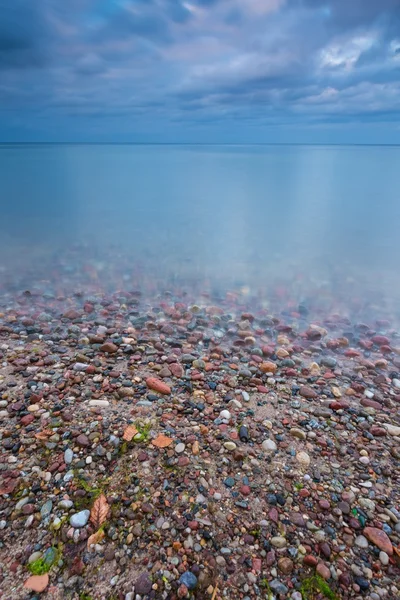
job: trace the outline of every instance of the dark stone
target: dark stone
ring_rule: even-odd
[[[143,572],[138,578],[135,583],[135,592],[140,595],[145,595],[150,593],[152,589],[152,582],[148,573],[147,572]]]

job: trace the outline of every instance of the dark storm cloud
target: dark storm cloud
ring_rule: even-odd
[[[80,114],[80,124],[101,118],[105,129],[120,118],[120,130],[132,126],[140,116],[140,123],[160,121],[160,140],[171,123],[199,124],[234,123],[238,129],[250,122],[270,123],[276,126],[286,123],[332,123],[397,121],[400,114],[400,0],[67,0],[0,0],[0,109],[15,117],[16,122],[28,124],[39,115],[48,128],[54,130],[67,119]]]
[[[49,37],[49,33],[44,16],[40,7],[40,3],[27,0],[0,0],[0,68],[14,67],[27,68],[43,64],[46,59],[45,45]]]

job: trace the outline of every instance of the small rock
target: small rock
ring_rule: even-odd
[[[297,461],[298,461],[302,467],[307,468],[310,464],[310,457],[306,452],[302,451],[296,454],[296,456]]]
[[[187,590],[192,590],[196,588],[197,584],[197,578],[191,571],[187,571],[183,573],[179,579],[179,583],[184,585],[189,589]]]
[[[274,441],[270,439],[267,439],[262,442],[262,449],[268,452],[272,452],[277,450],[277,445]]]
[[[153,377],[150,377],[146,379],[146,384],[148,388],[153,390],[159,393],[164,395],[168,395],[171,394],[171,388],[166,384],[162,381],[158,379]]]
[[[70,523],[72,527],[77,528],[85,527],[88,522],[90,515],[90,511],[88,510],[83,510],[78,513],[73,514],[70,518]]]
[[[34,575],[28,578],[24,584],[24,588],[28,589],[37,593],[41,593],[46,589],[49,583],[49,576],[47,573],[43,575]]]
[[[219,415],[221,419],[229,421],[231,418],[231,413],[227,410],[222,410]]]
[[[291,428],[290,430],[290,434],[294,437],[295,437],[301,440],[305,440],[306,438],[306,434],[303,430],[296,428]]]
[[[282,548],[286,546],[286,539],[280,536],[276,536],[271,538],[270,542],[274,547],[278,548]]]
[[[383,531],[377,528],[373,527],[366,527],[363,532],[366,538],[374,544],[381,550],[386,553],[391,557],[393,553],[393,547],[391,542],[387,534]]]
[[[145,572],[143,572],[138,578],[135,583],[135,592],[140,595],[146,595],[150,593],[152,589],[152,582],[150,578],[149,573]]]

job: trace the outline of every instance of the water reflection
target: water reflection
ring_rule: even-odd
[[[102,274],[103,282],[112,281],[112,274],[126,269],[126,276],[140,280],[144,273],[166,281],[207,282],[211,286],[256,285],[264,289],[273,281],[306,287],[300,282],[315,280],[340,287],[354,279],[370,297],[399,294],[399,285],[394,275],[399,256],[400,240],[397,231],[400,214],[400,149],[396,147],[215,147],[174,146],[166,147],[134,146],[59,146],[0,146],[1,207],[2,211],[0,258],[9,279],[27,278],[29,270],[36,277],[51,277],[51,267],[79,271],[85,262],[95,264]]]

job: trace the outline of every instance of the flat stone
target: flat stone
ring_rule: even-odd
[[[274,536],[276,537],[272,537],[270,541],[271,545],[272,545],[277,548],[282,548],[286,546],[286,539],[280,536]]]
[[[162,381],[158,379],[153,377],[150,377],[146,379],[146,384],[148,388],[153,390],[163,395],[167,395],[171,394],[171,388],[166,384]]]
[[[293,561],[287,557],[283,557],[278,560],[278,566],[279,570],[283,572],[284,574],[288,575],[293,571],[294,565]]]
[[[49,583],[49,576],[47,573],[43,575],[34,575],[28,578],[24,584],[24,588],[28,589],[37,593],[43,592],[47,587]]]
[[[225,449],[230,450],[228,451],[233,451],[237,447],[235,443],[233,442],[227,441],[229,442],[225,442],[224,445]]]
[[[306,433],[302,430],[297,428],[294,428],[290,429],[290,435],[297,438],[301,440],[305,440],[306,438]]]
[[[231,418],[231,413],[227,410],[222,410],[219,415],[221,419],[229,421]]]
[[[277,450],[277,445],[274,441],[270,439],[267,439],[262,442],[262,449],[268,452],[272,452]]]
[[[389,424],[384,424],[384,426],[389,434],[389,435],[396,436],[400,437],[400,427]]]
[[[79,446],[84,447],[88,447],[90,444],[90,442],[88,438],[85,434],[81,434],[77,437],[76,441]]]
[[[67,448],[64,453],[64,461],[66,464],[70,464],[72,462],[73,458],[74,455],[72,450],[69,448]]]
[[[313,389],[307,386],[301,386],[299,391],[300,395],[308,399],[313,399],[318,397],[318,396],[317,392]]]
[[[283,583],[276,579],[274,579],[269,584],[272,591],[278,594],[286,595],[288,591],[288,587],[283,584]]]
[[[373,527],[366,527],[363,532],[366,538],[374,544],[381,550],[386,553],[391,557],[393,553],[393,547],[391,542],[387,534],[383,531],[377,528]]]
[[[364,549],[368,548],[368,540],[362,535],[360,535],[355,538],[355,545],[359,547]]]
[[[319,563],[317,566],[316,570],[318,574],[326,580],[330,579],[331,577],[331,573],[328,567],[322,563]]]
[[[90,515],[90,511],[88,510],[83,510],[79,512],[74,514],[70,517],[70,523],[72,527],[76,528],[80,528],[85,526],[88,522]]]
[[[117,352],[118,351],[118,347],[114,344],[110,342],[106,342],[100,346],[100,351],[110,353],[112,354]]]
[[[197,584],[197,578],[191,571],[187,571],[183,573],[179,579],[179,583],[184,585],[186,586],[188,590],[192,590],[196,588]]]
[[[310,457],[306,452],[302,451],[296,454],[296,458],[300,465],[303,467],[307,468],[310,464],[311,460],[310,461]]]
[[[49,516],[52,510],[53,504],[51,500],[47,500],[43,505],[40,512],[41,512],[42,519],[44,519]]]
[[[140,595],[146,595],[150,593],[152,589],[152,582],[150,578],[149,573],[145,572],[143,572],[138,578],[135,583],[135,592]]]
[[[107,407],[110,405],[109,401],[105,400],[95,399],[89,401],[89,406],[92,407],[106,408]]]
[[[389,557],[387,553],[383,551],[380,551],[379,555],[379,559],[382,564],[382,565],[387,566],[389,563]]]

